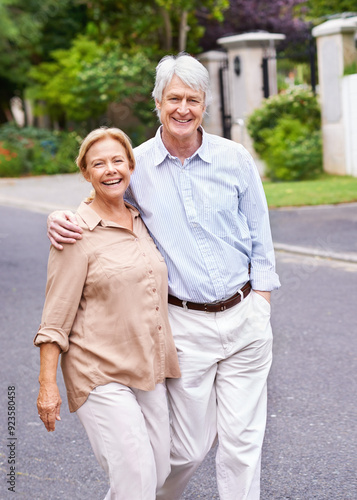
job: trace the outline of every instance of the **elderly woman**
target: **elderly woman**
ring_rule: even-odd
[[[62,252],[51,247],[48,265],[46,296],[41,325],[33,343],[40,348],[41,363],[39,379],[40,387],[37,403],[39,415],[48,431],[54,431],[56,420],[60,420],[61,399],[56,381],[56,371],[60,353],[70,412],[76,412],[87,433],[97,460],[110,477],[110,490],[104,499],[139,500],[155,500],[156,491],[163,483],[170,470],[169,461],[170,445],[168,412],[164,382],[166,377],[175,378],[180,376],[177,356],[168,320],[167,294],[168,290],[166,265],[144,225],[136,209],[125,202],[123,196],[129,184],[135,161],[129,139],[121,130],[112,128],[93,130],[84,140],[80,148],[77,164],[86,180],[92,183],[95,194],[90,203],[82,203],[77,212],[77,220],[83,231],[83,238],[75,245],[66,245]]]

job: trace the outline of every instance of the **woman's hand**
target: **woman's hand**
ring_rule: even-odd
[[[59,421],[61,420],[60,415],[60,407],[62,402],[57,384],[56,382],[45,382],[41,383],[39,393],[37,400],[37,407],[39,416],[43,422],[48,432],[51,432],[55,430],[55,426],[56,420]]]
[[[56,249],[61,250],[64,248],[60,243],[75,243],[77,239],[81,239],[82,228],[78,224],[76,218],[72,212],[68,211],[55,211],[48,216],[47,223],[47,235],[51,243]]]

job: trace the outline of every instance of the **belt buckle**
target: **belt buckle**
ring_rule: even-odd
[[[187,301],[182,301],[182,306],[184,310],[188,310],[187,303]]]

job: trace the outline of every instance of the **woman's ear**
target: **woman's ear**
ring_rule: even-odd
[[[85,180],[89,182],[90,182],[89,174],[87,168],[86,170],[82,170],[82,174]]]

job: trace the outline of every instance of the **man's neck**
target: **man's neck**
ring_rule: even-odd
[[[165,129],[162,129],[162,135],[161,133],[162,140],[166,148],[172,156],[178,157],[182,164],[184,164],[185,159],[189,158],[198,150],[202,143],[202,132],[198,129],[196,135],[185,140],[176,140],[169,135],[165,133]]]

